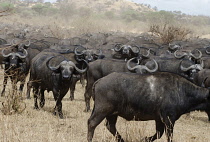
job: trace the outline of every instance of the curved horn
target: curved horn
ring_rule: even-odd
[[[114,50],[114,51],[119,52],[122,48],[121,44],[122,46],[122,44],[119,43],[115,45]]]
[[[50,60],[54,58],[56,56],[53,56],[51,57],[47,60],[46,65],[49,69],[53,71],[57,71],[59,69],[60,65],[60,64],[55,67],[53,67],[49,66],[49,64]]]
[[[82,53],[78,53],[77,49],[80,47],[76,47],[78,48],[75,48],[74,53],[79,56],[79,55],[83,55],[84,54],[86,50],[83,50]]]
[[[12,53],[10,53],[6,55],[4,52],[5,49],[3,49],[1,53],[2,53],[3,57],[5,57],[5,58],[10,56],[14,54]]]
[[[150,53],[150,50],[152,49],[148,49],[147,52],[147,54],[146,55],[142,54],[143,57],[149,57]]]
[[[134,53],[139,53],[140,51],[138,46],[136,45],[132,46],[131,47],[131,51]],[[136,51],[132,48],[135,47],[137,47],[138,51]]]
[[[141,67],[151,73],[154,72],[156,72],[158,69],[158,62],[157,64],[156,60],[152,59],[152,62],[153,60],[155,64],[155,68],[154,69],[150,69],[144,65],[144,66]]]
[[[174,53],[175,58],[180,59],[187,55],[187,53],[182,54],[184,55],[178,56],[177,54],[178,50],[177,49]]]
[[[196,59],[200,59],[202,56],[202,52],[199,50],[197,49],[195,50],[199,52],[199,56],[196,57],[196,56],[192,54],[192,53],[191,51],[189,55]]]
[[[210,46],[206,47],[206,51],[205,50],[206,54],[210,54],[210,53],[207,49],[208,48],[210,48]]]
[[[134,69],[139,69],[142,74],[142,71],[143,69],[151,73],[154,72],[156,72],[158,70],[158,66],[157,62],[153,59],[151,60],[153,60],[155,64],[155,68],[153,69],[149,69],[147,66],[143,65],[136,65],[136,66],[132,68],[129,66],[131,59],[127,62],[127,68],[131,71],[136,70]],[[133,57],[132,60],[134,59]]]
[[[80,73],[82,73],[86,72],[88,68],[88,63],[84,60],[83,60],[87,65],[87,67],[84,69],[83,70],[78,68],[77,66],[76,68],[76,66],[72,61],[68,61],[72,63],[73,63],[74,68]]]
[[[25,53],[24,55],[21,55],[18,53],[15,54],[20,58],[22,58],[22,59],[27,57],[28,53],[26,49],[23,49]]]
[[[135,57],[130,59],[129,59],[126,64],[128,69],[128,70],[132,71],[136,69],[136,67],[137,69],[139,65],[137,65],[133,67],[130,66],[130,62],[135,59],[137,58]]]
[[[195,65],[190,65],[192,66],[185,68],[187,67],[183,67],[181,64],[180,69],[185,72],[189,70],[194,68]]]
[[[194,69],[200,70],[199,71],[203,69],[203,68],[201,64],[195,64]]]
[[[30,46],[31,43],[29,39],[28,42],[29,43],[24,45],[27,47]]]

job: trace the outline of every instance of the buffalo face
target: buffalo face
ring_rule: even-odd
[[[87,71],[87,67],[84,69],[80,69],[76,66],[74,62],[66,60],[61,61],[58,66],[53,67],[49,65],[49,61],[53,58],[55,57],[51,57],[46,63],[47,67],[51,70],[56,73],[60,73],[61,76],[63,80],[69,80],[71,79],[74,72],[76,71],[80,73],[83,73]],[[89,65],[85,62],[87,65],[87,66]]]
[[[60,69],[61,75],[63,80],[70,80],[72,75],[74,71],[74,67],[71,62],[66,61],[62,61],[60,64]]]
[[[77,55],[77,60],[80,61],[82,61],[84,58],[87,62],[91,62],[98,59],[102,54],[102,51],[99,49],[96,50],[92,49],[86,49],[80,52],[78,51],[79,47],[77,47],[74,52],[75,52],[76,57]]]
[[[28,54],[26,50],[24,48],[23,53],[21,52],[12,52],[8,54],[5,54],[5,50],[2,50],[2,54],[4,58],[4,64],[6,65],[6,69],[7,68],[13,69],[18,68],[22,66],[25,58],[26,58]]]

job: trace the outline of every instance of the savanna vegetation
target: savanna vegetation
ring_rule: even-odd
[[[11,26],[24,29],[33,27],[38,31],[60,39],[74,37],[85,33],[112,32],[132,33],[137,34],[148,32],[159,37],[162,43],[168,43],[174,40],[181,40],[193,37],[200,37],[204,36],[208,37],[210,33],[210,17],[204,16],[194,16],[185,14],[179,11],[158,11],[157,7],[151,8],[151,5],[136,4],[126,0],[60,0],[56,3],[43,2],[43,0],[37,0],[38,2],[31,0],[0,0],[0,9],[1,13],[0,30],[6,34],[11,31],[7,27]],[[46,102],[45,107],[39,110],[33,109],[33,99],[27,101],[25,98],[26,87],[24,87],[23,96],[19,96],[19,94],[12,89],[11,85],[6,87],[7,97],[0,97],[1,108],[0,117],[0,141],[5,142],[14,142],[18,141],[23,142],[82,142],[86,141],[87,133],[87,121],[91,113],[87,113],[83,112],[85,107],[84,96],[84,89],[79,82],[76,89],[74,101],[69,101],[69,91],[63,101],[63,110],[65,118],[60,120],[57,116],[52,115],[53,108],[55,104],[52,93],[46,93]],[[199,142],[210,141],[209,131],[210,127],[207,116],[204,112],[194,112],[189,116],[183,115],[176,123],[174,134],[174,140],[177,142]],[[152,135],[155,131],[155,125],[153,121],[141,122],[129,122],[123,119],[118,119],[117,128],[127,142],[136,142],[146,136]],[[103,121],[97,128],[94,137],[94,142],[115,142],[114,138],[106,128]],[[1,75],[0,82],[3,82],[3,69],[0,70]],[[167,141],[165,136],[156,142]],[[93,101],[91,101],[91,108],[93,108]]]

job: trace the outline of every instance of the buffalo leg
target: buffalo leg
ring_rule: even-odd
[[[26,95],[27,99],[30,99],[30,92],[32,87],[32,83],[29,81],[28,80],[27,86],[27,90]]]
[[[164,121],[163,119],[165,126],[165,131],[167,139],[168,142],[172,142],[173,134],[173,130],[175,121],[169,117],[167,117],[167,119],[166,117]]]
[[[86,112],[90,111],[90,101],[92,90],[91,92],[92,88],[93,87],[89,87],[87,84],[85,91],[84,97],[85,97],[86,108],[85,108],[84,112]]]
[[[36,88],[33,89],[34,97],[34,109],[39,109],[37,101],[38,97],[38,89]]]
[[[22,95],[23,89],[25,83],[25,79],[21,81],[19,89],[21,95]]]
[[[107,116],[106,119],[107,119],[106,126],[107,128],[112,134],[113,135],[115,136],[118,142],[124,142],[124,141],[121,136],[117,131],[116,129],[117,115],[113,115],[111,116]]]
[[[94,133],[95,128],[99,125],[106,116],[106,113],[104,113],[100,111],[96,112],[95,110],[97,109],[93,109],[93,111],[89,119],[88,120],[88,131],[87,138],[88,142],[92,142],[92,140]],[[99,109],[102,110],[104,109]]]
[[[56,99],[55,113],[54,113],[55,115],[57,111],[59,116],[62,120],[63,119],[62,106],[62,100],[65,95],[61,94],[57,94],[58,96],[57,101]],[[54,96],[56,96],[55,94]]]
[[[45,104],[44,90],[42,89],[40,89],[40,107],[43,108]]]
[[[156,133],[154,134],[155,135],[148,138],[144,138],[146,139],[146,141],[150,142],[155,140],[161,138],[164,132],[164,127],[165,127],[164,123],[160,120],[157,120],[155,121],[156,125]]]
[[[74,95],[76,84],[76,82],[79,80],[77,78],[73,78],[73,79],[70,85],[70,99],[71,101],[74,100]]]
[[[1,96],[4,96],[5,92],[5,90],[7,83],[8,77],[5,73],[4,78],[3,85],[3,89],[1,93]]]

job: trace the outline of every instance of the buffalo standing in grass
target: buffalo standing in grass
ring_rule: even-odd
[[[129,72],[128,66],[127,65],[125,61],[121,60],[117,60],[111,59],[113,60],[106,59],[108,60],[97,60],[93,62],[89,63],[89,69],[87,72],[87,82],[85,90],[85,92],[84,96],[85,96],[86,107],[85,111],[90,111],[90,99],[92,96],[92,87],[94,83],[94,82],[103,77],[111,73],[116,72]],[[150,72],[154,72],[158,70],[158,65],[156,61],[155,60],[151,61],[154,62],[155,66],[151,69],[150,69],[143,65],[139,65],[140,67],[134,71],[131,72],[135,72],[140,73]],[[133,62],[129,64],[135,65],[137,64]]]
[[[165,131],[167,138],[168,142],[172,142],[173,132],[174,125],[176,120],[178,120],[181,115],[186,113],[190,111],[196,110],[198,106],[200,110],[202,105],[210,102],[210,95],[209,89],[204,88],[197,86],[186,79],[178,75],[170,73],[164,72],[159,72],[152,75],[143,75],[127,73],[113,73],[99,80],[95,83],[93,88],[95,101],[94,104],[94,108],[90,117],[88,121],[88,134],[87,136],[88,142],[91,142],[93,137],[94,131],[98,124],[100,124],[105,117],[107,121],[106,124],[108,130],[114,135],[115,135],[118,142],[124,142],[120,134],[117,132],[116,127],[117,117],[120,116],[128,120],[144,121],[151,120],[155,120],[156,126],[156,132],[153,136],[146,138],[145,137],[146,141],[153,141],[158,138],[160,138]]]
[[[61,55],[57,53],[47,52],[42,52],[32,59],[31,66],[30,79],[29,79],[34,90],[34,100],[35,98],[34,105],[35,109],[38,109],[37,99],[40,91],[40,107],[43,107],[45,103],[44,94],[45,90],[54,92],[53,93],[54,99],[56,101],[56,105],[54,110],[54,114],[58,113],[59,117],[63,119],[62,106],[62,102],[61,102],[64,96],[65,96],[69,89],[69,87],[72,81],[72,76],[75,74],[79,74],[83,73],[87,71],[87,65],[86,68],[82,70],[77,67],[73,62],[67,59]]]
[[[9,51],[9,53],[5,53],[5,49],[3,49],[2,52],[2,56],[4,57],[4,61],[3,61],[5,65],[4,74],[3,88],[1,94],[1,96],[3,96],[5,92],[5,90],[7,83],[8,77],[10,77],[12,84],[13,91],[16,90],[17,90],[16,87],[17,82],[20,81],[20,89],[19,89],[21,92],[22,93],[25,81],[27,74],[26,70],[25,69],[25,58],[27,57],[28,53],[24,48],[23,53],[18,51],[14,51],[14,50]]]

